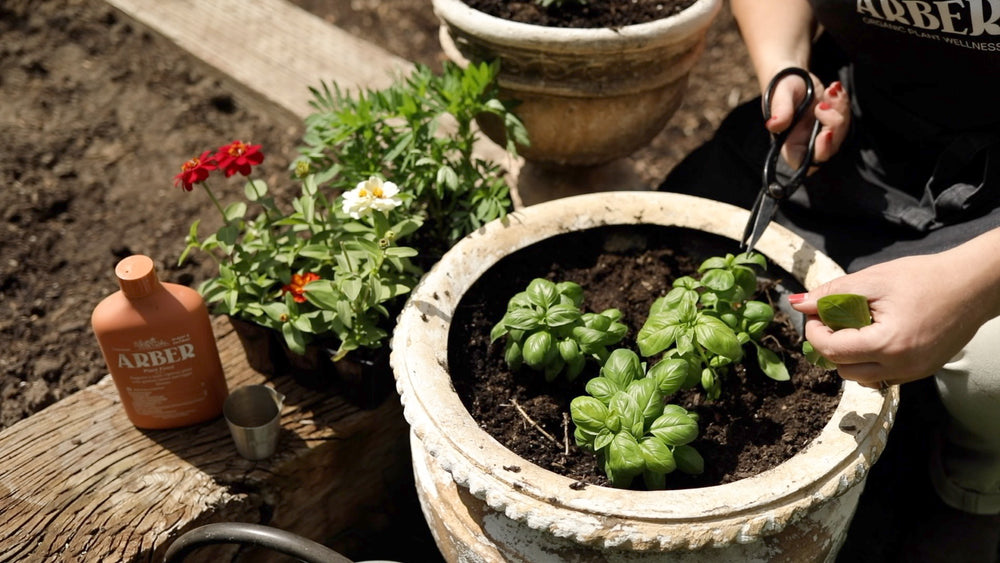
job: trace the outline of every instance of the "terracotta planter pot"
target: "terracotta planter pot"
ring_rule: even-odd
[[[611,29],[564,29],[525,24],[494,17],[468,7],[462,0],[433,0],[434,10],[441,21],[440,40],[447,57],[459,64],[500,59],[501,67],[498,82],[503,98],[521,101],[515,112],[528,128],[531,146],[519,150],[527,160],[562,165],[598,165],[623,157],[646,145],[663,127],[679,107],[687,86],[688,74],[703,50],[707,30],[721,7],[721,0],[696,0],[692,6],[678,14],[657,21]],[[502,133],[493,123],[479,122],[486,134],[503,145]]]
[[[676,194],[641,192],[616,192],[573,197],[526,208],[463,239],[429,272],[413,292],[394,331],[391,361],[411,433],[414,470],[423,508],[442,552],[448,561],[789,561],[833,561],[844,539],[869,470],[884,447],[899,399],[896,387],[883,393],[847,383],[836,411],[819,436],[790,460],[753,477],[725,485],[687,490],[643,492],[593,486],[575,487],[572,479],[545,470],[514,454],[478,427],[454,390],[447,369],[449,328],[455,309],[466,290],[490,267],[511,252],[556,235],[608,225],[651,224],[689,228],[739,240],[748,212],[725,204]],[[772,265],[791,273],[807,289],[843,274],[838,266],[787,230],[773,224],[757,245]]]

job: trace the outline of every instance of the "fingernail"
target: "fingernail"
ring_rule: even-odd
[[[829,103],[825,102],[820,102],[817,107],[821,110],[828,110],[832,108],[832,107]]]
[[[834,136],[834,132],[831,130],[829,130],[824,133],[828,142],[832,142]]]
[[[777,116],[771,116],[767,121],[766,123],[770,124],[776,122],[778,118]]]
[[[842,91],[842,84],[838,81],[834,81],[828,89],[828,94],[831,96],[835,96],[839,95]]]
[[[801,303],[808,297],[808,293],[799,293],[795,294],[790,294],[787,299],[789,304],[793,305]]]

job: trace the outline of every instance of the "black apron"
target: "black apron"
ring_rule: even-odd
[[[915,20],[896,0],[813,0],[825,32],[814,48],[811,70],[827,83],[839,78],[852,98],[852,127],[839,153],[805,181],[802,188],[780,206],[776,221],[792,229],[850,271],[902,256],[936,252],[950,248],[1000,225],[1000,94],[1000,35],[988,35],[992,13],[974,14],[963,19],[956,8],[943,26],[938,16],[937,37],[928,29],[931,19]],[[659,189],[704,196],[749,208],[760,188],[762,164],[769,144],[759,98],[732,111],[711,141],[694,152],[670,173]],[[966,31],[962,45],[941,38],[950,31]],[[971,0],[964,8],[977,8],[980,0]],[[973,38],[967,34],[973,30],[984,32]],[[910,26],[901,23],[910,16]]]

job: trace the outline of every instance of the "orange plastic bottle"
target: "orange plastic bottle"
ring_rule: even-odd
[[[152,259],[142,255],[133,255],[120,261],[114,270],[121,290],[102,300],[92,313],[92,326],[128,417],[136,427],[146,429],[176,428],[203,422],[220,416],[228,390],[204,299],[195,290],[181,285],[159,282]]]

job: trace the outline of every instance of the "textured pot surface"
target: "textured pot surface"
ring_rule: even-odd
[[[442,23],[439,39],[448,58],[460,64],[500,59],[501,69],[498,81],[503,97],[521,101],[515,111],[528,128],[531,145],[520,150],[527,160],[564,165],[598,165],[630,154],[654,138],[678,108],[686,90],[688,74],[703,50],[707,30],[721,7],[721,0],[699,0],[681,13],[652,22],[614,29],[577,29],[553,28],[510,21],[471,9],[460,0],[433,0],[434,9]],[[493,140],[502,139],[497,127],[487,121],[480,125]]]
[[[452,561],[618,561],[646,559],[689,561],[832,561],[841,545],[869,469],[884,447],[898,400],[896,387],[884,394],[847,382],[838,408],[820,436],[790,460],[755,477],[720,486],[689,490],[638,492],[594,486],[574,487],[574,481],[526,462],[479,429],[452,388],[447,369],[447,343],[450,320],[465,290],[486,270],[508,253],[560,233],[605,225],[648,223],[691,228],[739,240],[748,212],[724,204],[683,195],[653,192],[615,192],[578,196],[527,208],[502,221],[493,222],[457,244],[425,277],[413,293],[394,332],[391,362],[412,434],[414,464],[424,508],[443,553]],[[839,267],[787,230],[772,224],[757,245],[772,264],[792,274],[809,289],[843,274]]]

